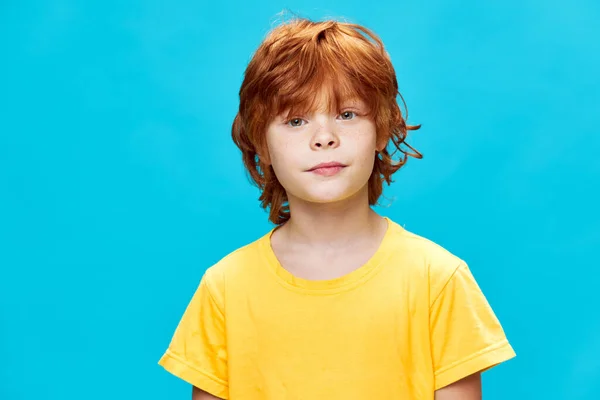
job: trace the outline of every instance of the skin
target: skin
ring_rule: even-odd
[[[435,392],[435,400],[482,400],[482,391],[481,374],[478,372],[440,389]]]
[[[387,222],[373,211],[368,204],[368,192],[367,183],[372,172],[377,150],[383,150],[386,143],[382,139],[378,144],[375,122],[367,116],[367,106],[360,100],[349,100],[341,104],[339,112],[330,113],[326,111],[328,92],[322,91],[318,96],[317,110],[308,115],[298,116],[286,121],[285,113],[275,118],[269,125],[266,133],[268,154],[262,159],[272,166],[279,181],[286,191],[292,218],[272,234],[272,248],[283,266],[294,275],[307,279],[330,279],[346,274],[359,267],[375,252],[387,229]],[[307,171],[318,164],[332,161],[346,165],[337,175],[326,177]]]
[[[218,400],[221,398],[212,395],[196,387],[193,387],[192,394],[192,400]]]
[[[366,115],[366,106],[361,100],[349,100],[341,104],[341,109],[335,113],[326,112],[328,93],[324,90],[318,93],[318,108],[308,115],[296,116],[289,120],[284,119],[284,114],[275,118],[269,125],[266,133],[268,153],[259,155],[264,163],[272,166],[279,181],[286,191],[292,218],[272,234],[271,243],[274,252],[284,268],[296,276],[314,280],[331,279],[344,275],[361,266],[377,249],[387,229],[387,222],[371,209],[368,203],[368,184],[377,152],[385,148],[386,138],[377,139],[375,122]],[[435,392],[435,400],[481,400],[481,380],[479,372]],[[328,177],[321,176],[307,170],[320,163],[336,161],[346,165],[338,174]],[[197,400],[218,399],[194,387],[192,399]]]
[[[443,388],[442,388],[435,392],[435,400],[482,400],[482,394],[481,375],[476,373]],[[195,387],[193,388],[192,400],[218,400],[219,398],[214,396]]]

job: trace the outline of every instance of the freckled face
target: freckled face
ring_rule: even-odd
[[[266,135],[268,151],[268,159],[279,181],[285,189],[290,201],[295,198],[314,203],[327,203],[341,201],[355,194],[365,187],[371,175],[377,150],[381,150],[383,146],[377,146],[376,126],[373,120],[367,116],[366,104],[360,100],[353,100],[342,102],[339,113],[330,113],[326,111],[326,94],[321,92],[318,111],[311,112],[310,115],[296,116],[286,121],[285,113],[273,119],[268,126]],[[315,168],[324,163],[324,168]]]

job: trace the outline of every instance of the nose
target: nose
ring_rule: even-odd
[[[311,148],[314,150],[320,150],[332,148],[335,148],[339,146],[339,139],[332,129],[328,127],[322,127],[313,137],[311,143]]]

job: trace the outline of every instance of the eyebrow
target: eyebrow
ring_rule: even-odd
[[[349,107],[360,108],[364,108],[366,107],[364,103],[360,102],[344,102],[340,104],[341,108]]]
[[[352,100],[347,100],[341,101],[339,105],[341,109],[342,108],[349,107],[353,107],[363,109],[365,109],[369,107],[366,102],[360,99],[350,99]]]
[[[346,98],[342,98],[337,105],[341,108],[350,107],[354,107],[364,109],[368,109],[369,107],[368,103],[359,97],[350,97]],[[275,117],[287,118],[290,108],[287,108],[278,113]],[[309,112],[313,112],[316,110],[309,110]]]

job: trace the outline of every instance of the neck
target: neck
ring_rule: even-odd
[[[310,203],[297,198],[288,197],[291,218],[280,228],[290,242],[302,245],[308,245],[312,247],[343,247],[356,242],[361,242],[366,238],[371,237],[381,231],[384,221],[368,204],[368,189],[366,185],[360,192],[349,198],[339,202],[329,203]]]

